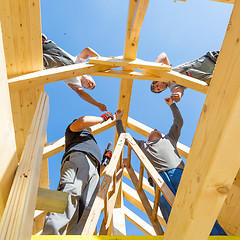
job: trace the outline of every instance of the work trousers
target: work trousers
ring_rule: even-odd
[[[63,214],[57,213],[47,213],[42,235],[62,235],[66,233],[68,235],[80,235],[83,229],[93,203],[98,191],[99,187],[99,176],[97,166],[98,165],[85,154],[80,152],[72,152],[63,160],[60,173],[61,175],[58,190],[69,193],[67,205],[65,210]]]
[[[179,185],[182,174],[183,171],[180,169],[172,169],[170,170],[161,172],[160,175],[173,193],[175,196]],[[160,199],[159,206],[166,222],[167,223],[171,211],[171,207],[164,196],[161,193]],[[211,235],[227,235],[218,222],[219,221],[216,221],[210,234]],[[153,185],[155,189],[156,187],[156,185],[153,181]]]

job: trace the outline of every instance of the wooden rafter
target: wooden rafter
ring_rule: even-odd
[[[137,0],[137,4],[135,9],[134,16],[132,20],[132,22],[130,34],[130,41],[134,43],[138,41],[141,28],[144,19],[145,13],[146,13],[149,2],[149,0]]]
[[[239,53],[240,49],[239,41],[240,35],[240,2],[236,1],[218,60],[210,87],[203,108],[194,138],[188,160],[180,183],[175,201],[165,233],[165,239],[192,239],[193,234],[195,239],[206,239],[210,232],[233,182],[238,170],[240,166],[240,152],[239,148],[240,144],[240,130],[239,126],[240,112],[240,83],[239,79],[240,57]],[[228,83],[226,86],[226,78]]]
[[[203,81],[179,73],[175,71],[171,71],[171,67],[167,65],[160,63],[145,61],[139,59],[131,61],[132,60],[126,60],[121,57],[109,58],[103,57],[98,58],[92,58],[88,61],[93,64],[97,64],[105,66],[114,67],[132,67],[132,69],[138,69],[146,72],[134,72],[133,70],[125,71],[115,70],[111,70],[100,72],[93,73],[98,76],[117,77],[125,77],[129,79],[136,79],[154,81],[161,81],[165,82],[172,81],[192,89],[206,94],[208,89],[208,84]]]
[[[108,66],[96,66],[91,64],[85,63],[79,63],[81,64],[76,64],[55,68],[49,69],[23,75],[13,78],[12,77],[9,81],[8,80],[10,89],[21,89],[27,86],[28,87],[39,85],[41,85],[53,82],[70,78],[86,74],[89,74],[100,71],[104,71],[110,69]]]

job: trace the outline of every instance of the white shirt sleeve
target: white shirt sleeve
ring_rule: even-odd
[[[81,80],[81,76],[77,76],[79,77],[70,78],[62,81],[71,89],[73,89],[67,84],[71,84],[76,85],[80,88],[82,88]],[[75,57],[73,56],[61,49],[64,52],[76,63],[82,63],[87,61],[87,59],[84,59],[79,57]]]

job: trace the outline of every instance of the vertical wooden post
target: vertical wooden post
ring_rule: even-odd
[[[11,187],[18,162],[17,158],[16,149],[15,136],[12,116],[10,98],[8,85],[7,78],[6,66],[3,46],[1,26],[0,27],[0,99],[1,97],[0,104],[0,108],[1,122],[0,127],[1,131],[0,138],[0,150],[1,148],[0,163],[1,167],[0,168],[0,220],[3,213],[9,192]]]

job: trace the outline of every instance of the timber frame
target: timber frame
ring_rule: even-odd
[[[44,84],[53,82],[85,74],[100,76],[121,78],[118,109],[124,109],[123,126],[147,137],[152,129],[133,119],[129,115],[133,79],[156,81],[172,81],[207,95],[191,148],[178,143],[179,152],[187,161],[176,197],[172,193],[130,135],[129,132],[118,137],[115,131],[113,157],[104,172],[101,186],[83,231],[83,235],[96,235],[96,228],[100,214],[104,210],[104,218],[98,235],[126,235],[125,217],[147,235],[164,235],[157,239],[172,240],[178,239],[191,240],[213,239],[208,235],[217,218],[229,235],[240,235],[240,220],[229,217],[229,210],[238,217],[240,213],[240,205],[238,200],[240,196],[240,130],[239,126],[240,112],[240,83],[239,79],[240,57],[240,1],[228,0],[214,0],[234,4],[233,11],[210,86],[204,82],[175,72],[167,65],[137,59],[137,53],[139,36],[149,0],[129,0],[128,18],[123,56],[91,58],[88,63],[83,63],[46,70],[43,70],[42,56],[40,6],[39,0],[26,0],[23,7],[20,0],[2,0],[0,8],[0,90],[1,100],[0,106],[2,121],[0,140],[1,153],[0,186],[0,239],[57,239],[53,236],[31,236],[41,231],[46,211],[64,212],[67,194],[48,189],[48,158],[64,150],[64,137],[46,145],[46,131],[48,115],[48,97],[44,92]],[[167,225],[164,220],[158,205],[161,191],[173,208]],[[152,226],[123,205],[123,197],[147,214]],[[115,121],[109,121],[91,128],[95,135],[115,126]],[[133,149],[140,162],[139,173],[131,167],[131,153]],[[145,169],[156,184],[156,191],[151,187],[143,175]],[[132,180],[135,190],[122,181],[122,175]],[[127,158],[123,159],[122,155],[125,142],[128,142]],[[94,239],[94,236],[73,236],[69,239]],[[148,200],[146,192],[154,196],[154,203]],[[228,87],[222,89],[225,79],[228,79]],[[141,239],[146,237],[131,236],[131,239]],[[125,239],[128,237],[120,236],[112,239]],[[114,70],[119,66],[122,70]],[[148,237],[149,240],[157,237]],[[229,239],[228,236],[220,239]],[[68,239],[67,236],[60,239]],[[228,158],[227,167],[225,162]]]

